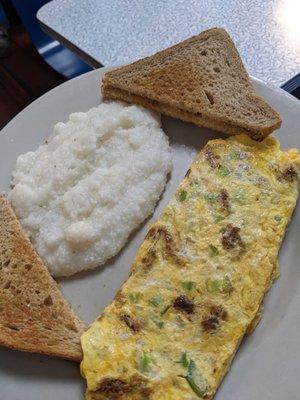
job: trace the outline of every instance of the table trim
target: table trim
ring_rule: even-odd
[[[90,66],[95,69],[102,67],[104,66],[98,61],[89,55],[78,47],[54,30],[40,20],[38,18],[38,21],[42,30],[47,34],[67,48],[72,51],[80,58]]]

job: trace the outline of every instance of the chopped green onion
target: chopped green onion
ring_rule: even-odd
[[[214,194],[211,193],[211,194],[206,195],[205,198],[207,202],[211,203],[211,204],[216,202],[218,198],[218,195]]]
[[[222,281],[221,280],[217,280],[207,279],[205,284],[206,286],[206,290],[211,293],[219,292],[224,293],[230,293],[233,289],[233,287],[229,277],[226,275]]]
[[[212,257],[219,255],[219,251],[217,247],[211,244],[209,244],[209,255]]]
[[[198,179],[193,179],[192,181],[191,179],[190,186],[199,185],[199,183]]]
[[[164,321],[158,320],[153,319],[154,324],[160,329],[162,329],[164,327],[165,323]]]
[[[143,372],[148,372],[150,369],[150,365],[152,361],[150,355],[145,353],[140,359],[139,361],[138,368],[140,372],[145,373]]]
[[[230,174],[230,170],[225,166],[220,166],[218,169],[218,175],[221,177],[225,177],[229,175]]]
[[[166,211],[162,213],[160,217],[162,220],[167,221],[171,221],[172,219],[172,214],[170,212]]]
[[[233,287],[229,277],[226,275],[223,280],[222,285],[222,289],[220,290],[224,293],[230,293],[233,289]]]
[[[234,160],[238,160],[239,159],[238,154],[237,152],[231,152],[230,154],[230,158]]]
[[[192,360],[190,360],[188,367],[188,376],[192,377],[193,376],[196,369],[196,365],[194,361]]]
[[[153,296],[149,301],[149,303],[155,307],[159,307],[162,303],[163,301],[161,297],[162,296],[156,295],[158,296]]]
[[[190,281],[186,281],[182,282],[182,284],[183,289],[187,290],[185,291],[190,291],[194,290],[196,285],[195,284],[194,282]]]
[[[128,296],[131,302],[134,303],[138,303],[142,296],[141,293],[130,293]]]
[[[193,378],[189,376],[185,376],[187,377],[184,377],[188,383],[190,387],[199,398],[203,398],[207,391],[207,389],[201,390],[195,382]]]
[[[198,397],[201,398],[207,393],[207,386],[202,376],[197,369],[196,363],[192,360],[189,360],[186,352],[182,353],[181,354],[180,363],[181,363],[183,367],[187,368],[187,375],[179,375],[180,377],[185,378],[191,388]],[[199,383],[195,382],[199,380]]]
[[[179,363],[182,364],[183,367],[187,368],[189,365],[189,361],[187,355],[187,354],[188,353],[185,352],[181,353],[181,355]]]
[[[166,306],[163,310],[162,310],[160,314],[161,314],[161,317],[163,315],[170,309],[171,305]]]
[[[189,233],[193,231],[195,227],[195,223],[196,222],[192,221],[188,223],[186,227],[186,232]]]
[[[221,284],[219,280],[213,280],[209,278],[210,279],[207,279],[205,284],[206,286],[206,290],[210,293],[212,293],[216,292],[220,290]]]
[[[280,215],[276,215],[274,218],[278,223],[281,222],[282,218]]]
[[[235,198],[240,204],[244,204],[245,198],[245,190],[243,189],[239,189],[235,194]]]
[[[217,223],[223,220],[225,218],[223,216],[219,215],[215,215],[213,218],[214,223]]]
[[[180,202],[182,202],[186,200],[187,196],[187,191],[183,189],[181,190],[180,190],[178,199],[179,199]]]

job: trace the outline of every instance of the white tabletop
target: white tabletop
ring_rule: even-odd
[[[93,66],[101,64],[105,66],[126,63],[154,53],[210,27],[224,27],[232,36],[250,74],[267,82],[280,86],[300,72],[300,21],[298,21],[300,13],[300,0],[143,0],[54,0],[39,9],[37,16],[42,25],[57,39],[77,52],[83,58]]]

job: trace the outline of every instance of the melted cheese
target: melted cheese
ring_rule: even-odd
[[[182,183],[157,222],[153,224],[138,252],[132,268],[131,275],[113,301],[82,337],[84,357],[80,368],[87,381],[87,399],[160,399],[190,400],[201,398],[212,398],[229,366],[234,355],[245,333],[254,328],[259,320],[261,301],[277,273],[277,255],[285,230],[297,200],[297,172],[300,162],[299,153],[295,150],[282,152],[276,139],[268,138],[262,143],[255,142],[243,135],[225,140],[211,140],[196,158]]]

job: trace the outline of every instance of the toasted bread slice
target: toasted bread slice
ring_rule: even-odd
[[[164,114],[232,135],[244,132],[254,139],[261,140],[281,125],[281,119],[278,113],[261,98],[256,94],[237,50],[232,40],[224,29],[213,28],[154,55],[106,73],[102,82],[102,91],[104,100],[112,99],[125,101],[141,105]]]
[[[0,344],[16,350],[40,353],[80,362],[82,355],[80,337],[85,329],[84,325],[74,313],[68,303],[63,296],[46,268],[35,252],[20,225],[6,198],[0,196]]]

